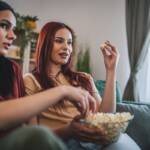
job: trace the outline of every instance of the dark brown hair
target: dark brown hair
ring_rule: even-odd
[[[24,87],[23,83],[22,74],[20,69],[18,65],[14,62],[3,56],[0,56],[0,100],[4,100],[9,99],[20,97],[25,95]],[[0,1],[0,11],[4,11],[7,10],[11,11],[14,15],[14,16],[16,15],[13,9],[10,5],[3,1]]]
[[[7,10],[11,11],[14,15],[15,17],[16,15],[16,14],[13,8],[7,3],[3,1],[0,1],[0,11],[4,11]]]
[[[25,91],[23,82],[22,73],[18,64],[17,65],[14,61],[8,60],[10,59],[3,57],[5,56],[0,56],[0,97],[2,97],[2,100],[10,99],[15,98],[21,97],[25,95]]]

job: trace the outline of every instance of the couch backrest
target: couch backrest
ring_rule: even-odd
[[[95,84],[98,90],[100,95],[103,96],[105,85],[106,81],[102,80],[97,80],[96,79]],[[116,82],[116,101],[118,102],[122,102],[122,96],[119,82]]]
[[[128,135],[132,137],[135,141],[141,148],[143,150],[149,150],[150,148],[150,104],[140,104],[132,103],[132,105],[129,101],[127,104],[127,102],[125,103],[121,103],[117,104],[117,111],[120,112],[129,112],[134,115],[134,119],[130,122],[126,132],[128,133]]]

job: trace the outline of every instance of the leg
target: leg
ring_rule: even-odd
[[[66,141],[64,141],[66,145],[69,150],[101,150],[102,149],[102,145],[100,145],[92,143],[82,142],[79,140],[72,138]]]
[[[33,126],[31,127],[23,127],[13,132],[9,135],[4,138],[0,141],[0,145],[1,149],[6,150],[66,150],[66,148],[61,141],[50,132],[49,129],[43,127]]]
[[[104,148],[103,150],[140,150],[140,147],[126,134],[121,134],[121,135],[118,141],[117,142],[110,145]]]

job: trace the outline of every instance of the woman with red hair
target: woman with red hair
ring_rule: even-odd
[[[80,88],[85,90],[93,96],[97,105],[97,111],[104,112],[116,112],[115,82],[116,84],[116,68],[118,60],[119,55],[114,46],[107,40],[101,48],[103,54],[106,71],[106,84],[104,94],[102,98],[98,93],[91,75],[81,72],[76,72],[71,69],[72,55],[75,48],[75,35],[73,31],[70,27],[63,23],[57,22],[50,22],[43,26],[41,31],[37,42],[36,53],[36,64],[35,68],[32,73],[26,74],[24,78],[26,93],[29,95],[45,90],[49,88],[53,88],[62,85],[68,85]],[[41,113],[35,118],[31,122],[37,123],[41,125],[45,125],[54,131],[59,137],[63,138],[66,144],[70,150],[83,149],[99,149],[103,146],[90,143],[86,143],[80,142],[85,140],[89,136],[94,139],[96,131],[90,132],[77,122],[74,118],[79,115],[79,112],[73,104],[68,101],[68,99],[66,99],[61,102],[59,102]],[[124,145],[116,143],[111,145],[108,149],[112,149],[113,148],[117,150],[124,149],[129,149]],[[138,149],[135,143],[126,135],[125,138],[127,139],[129,138],[130,143],[136,149]],[[98,137],[97,136],[97,140],[103,140],[102,135]],[[120,145],[117,149],[115,147]]]

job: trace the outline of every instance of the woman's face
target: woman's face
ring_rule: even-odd
[[[3,10],[5,11],[0,11],[0,55],[6,55],[9,48],[12,44],[12,43],[16,37],[14,33],[14,29],[16,25],[16,19],[14,15],[11,11],[7,10]]]
[[[65,28],[61,28],[63,29],[58,30],[55,35],[53,46],[53,47],[50,59],[51,63],[58,65],[63,65],[67,63],[71,55],[72,51],[72,36],[71,32],[67,29]]]

